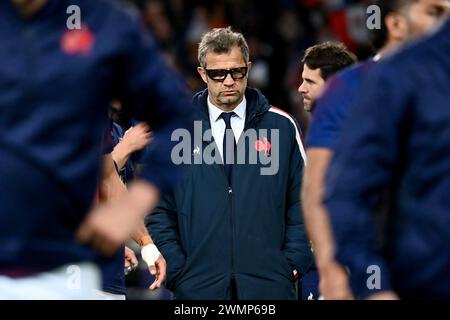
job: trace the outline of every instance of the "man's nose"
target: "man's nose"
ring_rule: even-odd
[[[298,92],[301,94],[307,93],[307,89],[304,80],[301,85],[298,88]]]
[[[228,86],[232,86],[233,85],[235,81],[232,77],[231,74],[227,74],[227,75],[223,82],[224,84],[224,85]]]

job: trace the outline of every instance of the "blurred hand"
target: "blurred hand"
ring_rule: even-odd
[[[155,281],[151,284],[149,288],[150,290],[154,290],[161,287],[164,282],[166,278],[167,272],[167,265],[165,260],[163,256],[160,254],[158,258],[155,262],[155,266],[149,266],[149,270],[151,274],[155,276]]]
[[[151,135],[150,128],[146,123],[142,122],[135,126],[130,128],[125,132],[121,142],[126,143],[131,153],[141,150],[149,143],[151,139]]]
[[[131,265],[137,265],[138,263],[138,261],[134,252],[134,251],[126,246],[125,247],[125,254],[124,267],[128,267]]]
[[[129,192],[124,193],[120,196],[104,204],[96,206],[87,216],[77,231],[77,237],[82,243],[86,243],[91,245],[101,253],[108,255],[112,255],[128,240],[147,214],[155,205],[159,197],[159,192],[155,187],[146,182],[139,180],[135,180],[129,187]]]
[[[138,224],[137,214],[132,211],[132,207],[127,206],[127,202],[112,204],[110,203],[96,206],[88,215],[80,227],[77,232],[77,237],[81,242],[89,244],[101,253],[109,256],[113,254],[129,239],[131,234]]]
[[[367,297],[366,299],[369,300],[400,300],[400,299],[396,293],[392,291],[382,291],[384,292],[380,292]]]
[[[322,297],[326,300],[353,300],[354,298],[348,283],[348,276],[344,268],[339,264],[333,261],[328,263],[325,267],[319,269],[320,280],[319,281],[319,290]]]

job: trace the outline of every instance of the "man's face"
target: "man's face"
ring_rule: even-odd
[[[207,85],[210,101],[219,108],[225,111],[231,111],[242,101],[244,96],[248,78],[248,72],[251,67],[251,62],[245,63],[240,47],[235,46],[227,53],[217,54],[213,52],[208,52],[205,58],[206,64],[206,68],[198,67],[197,69],[203,80]],[[231,70],[233,69],[237,70],[232,74],[228,73],[224,80],[214,80],[209,75],[220,74],[220,70]],[[247,72],[239,68],[244,68],[248,68]]]
[[[438,22],[442,21],[448,15],[449,7],[449,0],[416,0],[409,7],[404,15],[407,22],[405,32],[404,40],[412,40],[417,38],[432,30],[432,28],[436,26]]]
[[[312,106],[314,102],[322,92],[325,82],[321,75],[320,68],[316,69],[311,69],[305,64],[304,64],[302,76],[302,84],[299,86],[298,91],[303,97],[303,101],[304,109],[310,113]]]

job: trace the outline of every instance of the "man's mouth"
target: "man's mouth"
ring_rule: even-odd
[[[226,96],[231,95],[236,95],[237,93],[237,91],[224,91],[223,90],[222,95]]]

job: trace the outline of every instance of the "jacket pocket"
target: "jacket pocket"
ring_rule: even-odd
[[[280,251],[280,260],[286,276],[290,281],[294,281],[294,276],[293,272],[294,270],[290,264],[286,257],[282,251]]]
[[[190,246],[191,241],[191,237],[189,227],[189,216],[181,211],[180,211],[178,215],[179,233],[179,237],[181,246],[182,246],[187,257],[191,254],[191,244]]]
[[[178,289],[179,287],[183,282],[183,277],[186,273],[187,269],[189,266],[189,257],[187,257],[183,266],[181,269],[181,270],[176,276],[172,284],[172,286],[171,290],[174,291]]]
[[[166,256],[167,266],[167,277],[165,282],[166,286],[167,289],[172,290],[173,290],[177,283],[186,265],[187,258],[183,255],[181,258],[181,255],[177,255],[177,256],[176,260],[172,255],[172,259],[168,256],[167,258]]]

